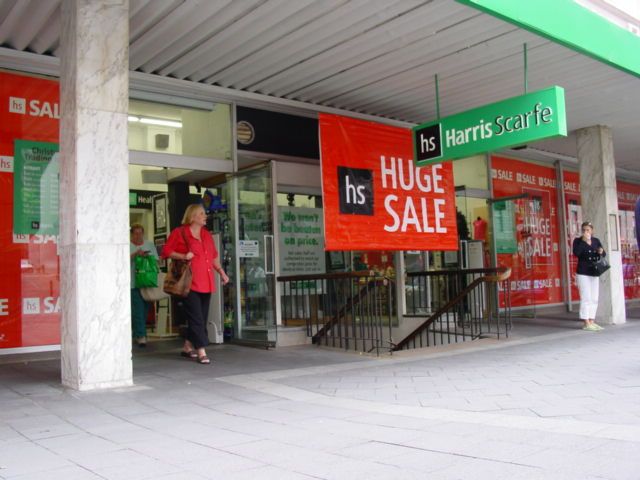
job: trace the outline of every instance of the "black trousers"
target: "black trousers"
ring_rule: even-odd
[[[207,328],[207,320],[211,296],[211,293],[203,293],[191,291],[186,298],[182,299],[182,306],[188,325],[186,338],[191,342],[196,349],[206,347],[209,343]]]

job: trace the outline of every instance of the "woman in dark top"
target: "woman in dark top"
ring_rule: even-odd
[[[606,254],[599,239],[592,236],[593,230],[593,226],[590,222],[582,222],[582,236],[573,240],[573,254],[578,257],[577,273],[576,278],[580,296],[580,318],[584,323],[583,330],[590,331],[599,331],[604,329],[595,323],[595,318],[598,305],[599,287],[599,278],[594,272],[592,267],[600,258],[606,256]]]

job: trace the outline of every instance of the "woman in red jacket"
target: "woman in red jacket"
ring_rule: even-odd
[[[201,204],[192,204],[187,207],[182,220],[182,225],[172,231],[162,251],[162,257],[190,261],[192,276],[191,293],[182,301],[188,324],[187,334],[181,355],[196,359],[201,364],[207,364],[211,362],[206,353],[205,347],[209,344],[207,330],[207,319],[211,295],[215,291],[214,270],[220,275],[223,284],[228,283],[229,279],[221,266],[216,248],[211,235],[205,227],[206,221],[206,214]]]

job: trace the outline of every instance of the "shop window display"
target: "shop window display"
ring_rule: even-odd
[[[59,90],[57,81],[47,78],[0,72],[0,103],[10,106],[0,113],[0,231],[0,247],[3,253],[0,260],[0,349],[50,346],[60,344],[60,320],[58,236],[58,189]]]

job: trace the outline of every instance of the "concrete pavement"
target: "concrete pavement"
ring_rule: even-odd
[[[509,341],[483,340],[455,348],[375,358],[309,347],[291,347],[267,351],[227,345],[211,349],[214,365],[204,366],[177,356],[176,343],[153,346],[134,358],[136,387],[108,391],[80,393],[60,387],[58,360],[0,365],[0,478],[7,479],[239,479],[436,479],[639,479],[640,469],[640,323],[633,322],[597,333],[581,332],[577,323],[565,324],[540,336],[518,336],[518,326]],[[535,320],[520,330],[535,328]]]

